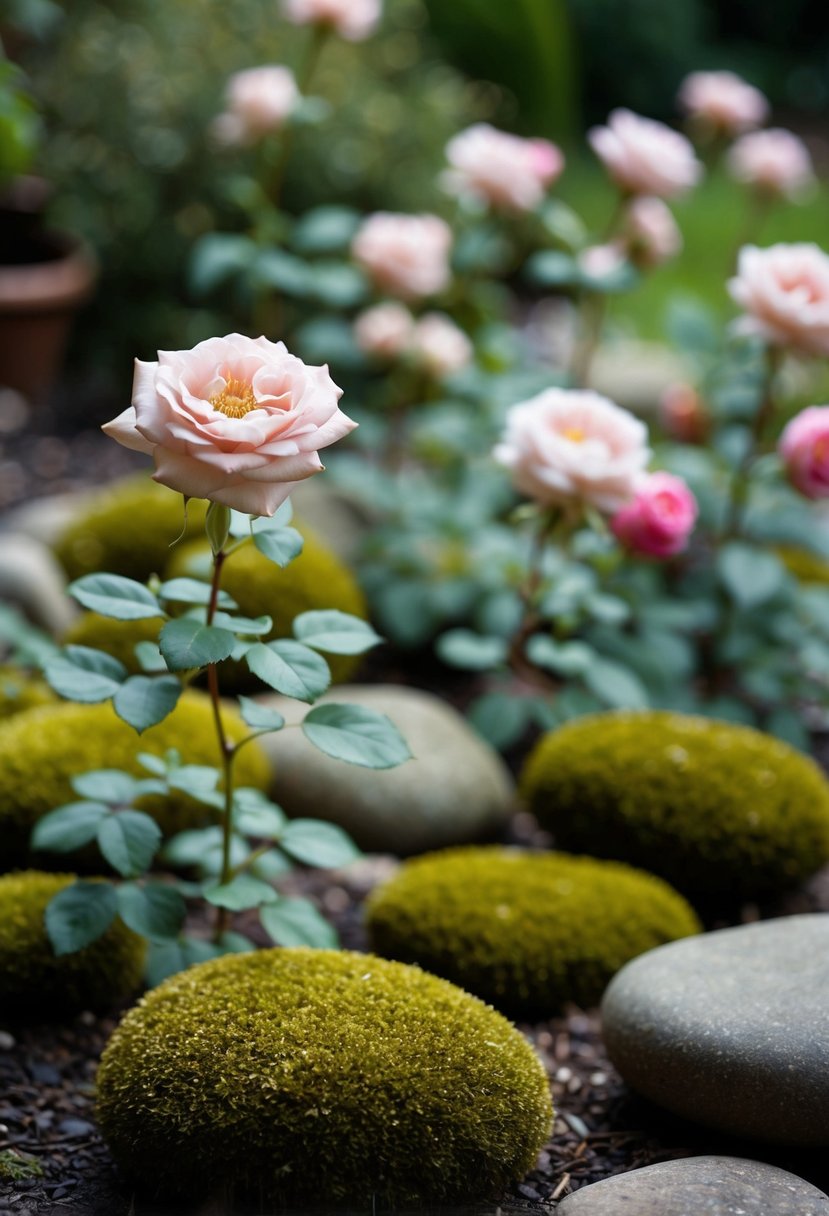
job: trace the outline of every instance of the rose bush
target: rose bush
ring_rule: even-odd
[[[392,360],[403,354],[410,344],[414,328],[414,319],[410,311],[402,303],[389,301],[374,306],[363,311],[354,321],[354,337],[358,347],[363,353],[375,359]]]
[[[352,243],[352,255],[379,289],[404,299],[415,299],[436,295],[448,286],[450,279],[449,255],[452,243],[452,232],[448,224],[437,216],[428,214],[410,215],[377,211],[363,221]]]
[[[682,236],[672,213],[663,200],[657,197],[641,196],[632,201],[626,212],[624,222],[623,235],[631,261],[643,267],[655,267],[676,256],[681,251],[683,243]]]
[[[682,83],[678,95],[679,105],[686,113],[710,131],[727,136],[733,136],[760,126],[765,121],[769,111],[768,101],[759,90],[731,71],[697,71],[689,74]]]
[[[729,152],[727,163],[730,174],[734,179],[768,195],[797,200],[815,181],[811,157],[805,144],[795,134],[783,129],[771,129],[747,134],[736,141]]]
[[[478,123],[455,136],[447,146],[446,153],[450,168],[443,176],[443,184],[451,193],[470,196],[494,207],[517,212],[533,210],[541,201],[547,189],[559,176],[564,166],[564,158],[560,150],[550,141],[539,139],[526,139],[498,130],[487,123]]]
[[[329,27],[342,37],[351,41],[360,41],[370,36],[378,25],[382,15],[382,0],[283,0],[282,11],[287,20],[298,25],[311,24],[324,27]]]
[[[790,481],[805,497],[816,500],[829,497],[829,406],[813,406],[804,410],[789,422],[781,434],[778,449]]]
[[[469,364],[473,358],[474,348],[469,338],[447,315],[439,313],[427,313],[417,322],[412,336],[411,352],[416,361],[429,374],[439,379],[458,371]]]
[[[341,393],[325,367],[310,367],[288,352],[284,344],[233,334],[206,340],[189,351],[160,351],[157,363],[136,360],[132,405],[103,429],[125,446],[152,455],[155,465],[154,480],[189,497],[204,498],[253,515],[271,516],[290,494],[295,484],[323,469],[317,452],[342,438],[356,425],[337,407]]]
[[[660,558],[672,557],[686,548],[698,514],[696,499],[685,482],[680,478],[667,472],[655,472],[644,478],[637,487],[634,498],[617,512],[611,522],[612,531],[625,547],[635,553]]]
[[[684,136],[659,122],[645,118],[623,108],[612,111],[606,126],[595,127],[588,132],[588,141],[615,183],[626,193],[652,195],[668,198],[687,193],[702,176],[702,166],[695,156],[692,145]]]
[[[739,253],[737,273],[728,283],[729,293],[746,314],[737,324],[741,332],[758,335],[774,346],[787,347],[812,355],[829,355],[829,258],[815,243],[776,244],[764,249],[746,245]]]
[[[229,144],[252,144],[264,136],[281,129],[298,104],[300,96],[293,73],[286,67],[274,65],[254,68],[238,72],[231,76],[226,87],[226,110],[213,121],[212,133],[219,142]]]

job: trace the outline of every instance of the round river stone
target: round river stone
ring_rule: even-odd
[[[602,1002],[604,1037],[611,1058],[628,1083],[647,1098],[682,1116],[734,1135],[799,1146],[829,1146],[829,915],[814,914],[789,917],[717,931],[664,945],[628,963],[611,982]]]
[[[796,1175],[769,1165],[745,1159],[720,1156],[704,1156],[664,1162],[613,1177],[583,1188],[564,1199],[556,1211],[556,1216],[691,1216],[797,1216],[829,1216],[829,1197]]]

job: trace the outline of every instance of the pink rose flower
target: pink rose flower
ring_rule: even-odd
[[[299,482],[323,469],[317,452],[344,437],[356,424],[337,408],[341,391],[330,378],[327,367],[310,367],[289,353],[283,343],[234,334],[204,341],[188,351],[158,351],[158,362],[136,361],[132,405],[102,429],[125,446],[154,456],[154,480],[189,497],[209,499],[248,514],[271,516]]]
[[[685,549],[697,518],[698,508],[694,495],[682,479],[667,472],[657,472],[645,476],[637,487],[634,498],[617,512],[611,520],[611,529],[625,547],[635,553],[660,558],[671,557]]]
[[[731,71],[697,71],[688,75],[682,83],[678,96],[679,103],[684,112],[709,130],[727,136],[737,135],[762,125],[769,113],[769,103],[761,92]]]
[[[564,165],[564,158],[560,150],[548,140],[526,139],[500,131],[485,123],[478,123],[457,135],[447,145],[446,154],[451,168],[443,177],[443,183],[451,193],[470,196],[494,207],[516,212],[532,211],[540,203],[547,189],[560,174]]]
[[[249,144],[282,128],[299,101],[300,96],[293,73],[287,68],[280,66],[264,66],[235,73],[226,85],[226,110],[213,121],[213,133],[218,141],[227,144]]]
[[[623,235],[630,259],[638,266],[653,268],[673,258],[681,251],[683,243],[682,236],[672,213],[665,203],[659,197],[641,196],[632,201],[627,209],[624,221]]]
[[[797,136],[783,129],[770,129],[745,135],[734,143],[728,154],[727,163],[730,174],[737,180],[765,194],[795,200],[803,195],[815,181],[811,157],[806,146]]]
[[[378,25],[382,15],[382,0],[283,0],[282,11],[287,20],[297,25],[309,24],[329,27],[342,37],[351,41],[360,41],[370,36]]]
[[[450,279],[449,255],[452,242],[451,230],[444,220],[431,214],[413,215],[377,212],[363,221],[352,242],[352,254],[378,288],[408,300],[436,295],[448,286]]]
[[[626,109],[616,109],[610,115],[607,126],[593,128],[588,134],[588,140],[611,177],[622,190],[630,193],[652,195],[667,198],[685,193],[696,184],[702,173],[702,166],[694,155],[692,145],[684,136],[661,123],[641,117]]]
[[[354,334],[357,345],[364,353],[372,357],[391,361],[403,354],[410,346],[414,331],[414,319],[410,311],[402,304],[395,302],[384,302],[366,310],[357,317],[354,324]]]
[[[416,324],[412,340],[411,351],[417,362],[433,377],[441,379],[467,366],[472,359],[474,351],[473,345],[465,333],[446,315],[438,313],[427,313]]]
[[[744,246],[739,253],[737,275],[728,282],[728,289],[732,297],[746,314],[736,325],[740,332],[760,335],[771,344],[795,349],[807,354],[829,356],[829,257],[814,243],[779,244],[763,249],[752,246]]]
[[[781,434],[778,450],[790,481],[803,495],[811,499],[829,498],[829,406],[809,406],[788,423]]]
[[[580,251],[577,259],[579,267],[585,274],[592,278],[601,279],[618,271],[625,263],[627,259],[627,251],[620,242],[609,242],[608,243],[590,246]]]
[[[530,400],[511,407],[507,414],[505,434],[493,453],[496,461],[511,470],[514,484],[518,489],[543,505],[574,502],[590,505],[610,515],[632,497],[637,483],[650,458],[646,426],[630,413],[593,391],[550,388]]]

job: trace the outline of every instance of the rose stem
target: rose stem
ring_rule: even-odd
[[[587,292],[582,291],[579,306],[582,334],[581,338],[576,344],[571,371],[572,382],[577,387],[587,387],[594,355],[600,341],[608,306],[608,298],[606,293]],[[603,243],[611,242],[622,223],[631,195],[626,190],[620,190],[602,238]]]
[[[765,355],[766,363],[765,380],[762,398],[753,419],[746,449],[731,479],[729,497],[721,541],[731,539],[739,535],[742,529],[750,488],[751,472],[761,453],[764,436],[774,413],[774,384],[783,353],[774,347],[768,346]]]
[[[565,510],[558,521],[553,513],[548,511],[542,517],[533,539],[526,578],[520,592],[523,608],[522,618],[511,639],[507,657],[509,666],[514,673],[532,683],[541,684],[552,692],[556,686],[525,655],[526,643],[541,623],[543,619],[536,608],[536,600],[543,576],[542,562],[547,542],[558,532],[563,531],[569,521],[569,515]]]
[[[222,864],[220,884],[224,885],[231,880],[231,849],[233,814],[233,766],[236,748],[227,736],[221,714],[221,706],[217,665],[213,663],[207,666],[208,683],[218,744],[222,759],[224,794],[225,799],[222,842]],[[226,554],[222,549],[214,554],[211,586],[206,618],[206,625],[211,626],[217,609],[222,569]],[[228,909],[220,907],[217,911],[217,918],[214,934],[214,941],[218,942],[226,931],[228,918]]]

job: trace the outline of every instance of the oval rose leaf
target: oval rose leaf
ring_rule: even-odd
[[[240,695],[238,699],[240,713],[244,722],[254,730],[259,731],[276,731],[282,729],[285,724],[285,718],[280,712],[251,698]]]
[[[45,912],[46,931],[56,955],[60,956],[76,952],[101,937],[110,926],[117,912],[117,900],[115,890],[109,882],[78,881],[62,890],[52,899]]]
[[[297,819],[289,822],[279,838],[280,848],[294,859],[308,865],[326,868],[332,868],[348,865],[362,855],[347,834],[335,824],[311,819]]]
[[[140,794],[141,783],[130,774],[118,769],[100,769],[78,774],[70,779],[71,788],[84,799],[97,800],[109,806],[128,804]]]
[[[785,583],[786,571],[781,559],[756,547],[736,541],[723,546],[717,561],[719,575],[723,585],[736,604],[745,609],[753,608],[765,603],[776,595]]]
[[[628,668],[612,660],[597,657],[583,674],[583,679],[588,689],[606,705],[615,709],[645,709],[649,707],[650,701],[647,690],[639,677]]]
[[[266,931],[275,942],[285,947],[304,946],[326,949],[337,948],[338,939],[336,931],[309,900],[302,898],[280,898],[277,902],[266,905],[259,911],[260,920]]]
[[[105,616],[125,620],[135,620],[156,617],[162,617],[166,615],[154,594],[144,585],[134,580],[115,574],[95,573],[81,578],[69,585],[68,591],[82,606]]]
[[[113,707],[119,717],[133,727],[139,734],[148,728],[160,722],[170,714],[175,707],[182,692],[182,685],[176,677],[170,675],[151,678],[143,675],[137,675],[129,678],[118,690],[113,699]]]
[[[484,671],[501,664],[507,656],[508,644],[505,639],[497,636],[478,634],[471,630],[459,628],[448,631],[439,638],[436,647],[437,652],[442,660],[452,666],[469,670]]]
[[[180,671],[202,667],[222,661],[229,656],[234,648],[236,641],[233,633],[226,629],[205,625],[190,617],[168,621],[160,633],[159,646],[170,671]]]
[[[98,844],[102,854],[109,864],[124,877],[134,877],[144,872],[149,866],[161,842],[162,834],[157,824],[145,813],[132,810],[126,810],[109,815],[100,825],[97,835]]]
[[[295,528],[285,527],[277,529],[260,529],[254,525],[253,534],[254,544],[258,551],[279,567],[285,567],[301,553],[304,541],[301,535]]]
[[[211,595],[211,587],[208,583],[186,577],[179,577],[164,582],[158,589],[158,598],[171,602],[198,605],[208,605]],[[219,590],[217,603],[220,608],[234,609],[238,606],[229,594]]]
[[[304,644],[319,650],[341,655],[357,655],[369,650],[383,641],[370,624],[360,618],[335,610],[306,611],[293,620],[293,630],[295,637]]]
[[[44,665],[44,675],[51,687],[63,697],[82,703],[91,704],[107,700],[115,694],[128,674],[126,667],[116,659],[106,653],[92,648],[70,645]]]
[[[260,643],[252,646],[245,656],[245,660],[251,672],[271,687],[282,694],[310,704],[327,689],[330,683],[330,673],[327,663],[315,652],[299,642],[283,639],[266,644]]]
[[[312,744],[331,757],[372,769],[384,769],[394,767],[411,758],[411,752],[394,723],[386,716],[361,706],[329,703],[312,709],[302,722],[302,730]]]
[[[69,852],[89,843],[96,838],[98,828],[101,822],[109,813],[108,807],[99,802],[83,801],[68,804],[53,811],[43,817],[36,825],[31,838],[31,847],[36,850],[56,852]]]
[[[272,617],[265,615],[255,618],[236,616],[223,612],[217,612],[214,617],[213,624],[219,627],[228,629],[236,635],[253,636],[259,636],[269,633],[273,626]]]
[[[278,894],[270,884],[249,875],[241,874],[225,884],[216,886],[205,890],[205,899],[213,905],[233,911],[240,911],[270,903],[278,899]]]
[[[170,885],[161,883],[151,883],[142,887],[132,883],[125,883],[120,886],[117,892],[118,910],[122,920],[130,929],[156,943],[175,940],[181,931],[186,912],[186,905],[180,892]]]

